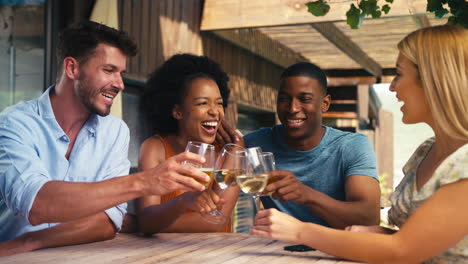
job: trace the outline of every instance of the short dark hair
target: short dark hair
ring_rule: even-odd
[[[223,71],[219,64],[205,56],[198,56],[190,54],[178,54],[173,56],[165,62],[152,73],[146,84],[144,92],[141,101],[141,109],[149,126],[153,133],[158,133],[162,135],[166,135],[176,133],[178,129],[178,124],[172,113],[174,106],[181,103],[185,95],[186,87],[194,80],[200,78],[206,78],[215,81],[220,91],[223,101],[223,106],[226,108],[228,102],[230,91],[227,85],[229,79],[227,74]]]
[[[73,57],[81,63],[85,63],[93,53],[98,44],[103,43],[113,46],[117,48],[128,57],[134,57],[137,53],[137,46],[134,41],[126,32],[114,29],[105,25],[91,21],[82,21],[71,25],[63,30],[59,35],[57,47],[57,55],[58,65],[61,65],[63,61],[66,57]]]
[[[312,78],[317,80],[319,83],[321,87],[324,94],[327,94],[327,77],[325,73],[321,68],[316,65],[312,63],[306,62],[301,62],[294,64],[285,69],[282,74],[280,80],[282,82],[284,78],[288,77],[297,76],[303,76]]]

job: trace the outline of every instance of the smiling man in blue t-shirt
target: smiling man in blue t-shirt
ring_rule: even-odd
[[[302,221],[311,222],[336,228],[344,228],[351,225],[374,225],[379,223],[380,193],[374,154],[371,146],[367,139],[361,134],[344,132],[322,125],[322,114],[326,112],[330,106],[331,98],[327,93],[327,79],[323,71],[312,63],[298,63],[286,68],[281,77],[277,101],[277,112],[281,125],[261,129],[245,136],[244,140],[247,147],[260,146],[262,150],[274,153],[277,170],[271,174],[279,180],[267,186],[265,192],[275,191],[271,198],[262,198],[266,207],[274,207],[295,217]]]

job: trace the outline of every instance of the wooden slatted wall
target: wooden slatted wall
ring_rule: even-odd
[[[128,77],[136,80],[145,81],[150,73],[172,55],[184,52],[207,56],[218,62],[229,75],[230,79],[229,85],[232,91],[231,101],[234,105],[228,108],[227,118],[235,125],[237,118],[237,103],[273,112],[275,108],[276,89],[282,68],[257,56],[246,50],[231,44],[209,33],[200,33],[199,29],[202,5],[202,0],[119,0],[119,11],[120,27],[134,37],[139,47],[139,54],[130,60],[127,66]]]

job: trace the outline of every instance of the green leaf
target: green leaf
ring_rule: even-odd
[[[465,2],[463,7],[460,10],[460,12],[458,16],[457,17],[457,25],[459,25],[467,29],[468,29],[468,2]]]
[[[347,24],[353,29],[358,29],[362,23],[363,20],[365,15],[364,14],[364,13],[361,14],[360,10],[353,4],[351,4],[350,8],[347,12],[346,14],[347,18]]]
[[[445,15],[449,13],[449,11],[447,9],[443,8],[438,10],[437,10],[434,12],[436,17],[438,18],[442,18]]]
[[[447,24],[452,25],[456,25],[457,23],[457,18],[454,16],[450,16],[448,19]]]
[[[427,7],[427,9],[426,10],[430,12],[437,12],[435,11],[439,10],[443,9],[443,6],[440,0],[428,0]]]
[[[388,14],[390,10],[390,6],[387,4],[382,7],[382,11],[386,14]]]
[[[375,10],[371,15],[372,15],[372,18],[377,18],[381,17],[382,13],[383,12],[379,11]]]
[[[324,16],[329,12],[330,8],[330,6],[323,0],[317,0],[319,1],[315,1],[306,3],[306,5],[308,8],[308,12],[309,12],[315,16]]]
[[[363,12],[366,15],[372,15],[373,12],[378,8],[377,5],[377,0],[361,0],[360,4],[359,2],[359,7]]]
[[[393,3],[393,0],[384,0],[388,3]]]
[[[448,5],[450,9],[450,12],[454,15],[458,17],[461,12],[462,12],[463,8],[463,7],[467,8],[468,3],[463,0],[448,0]]]

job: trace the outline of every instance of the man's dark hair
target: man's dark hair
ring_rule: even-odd
[[[178,54],[173,56],[165,62],[152,73],[146,84],[143,96],[141,98],[141,109],[149,126],[151,127],[153,133],[158,133],[162,135],[166,135],[176,133],[178,129],[178,125],[177,121],[172,114],[173,107],[177,104],[181,104],[186,93],[187,86],[194,80],[200,78],[204,78],[213,80],[219,88],[221,96],[223,100],[223,107],[227,106],[230,90],[227,85],[229,79],[227,74],[223,71],[219,64],[205,56],[198,56],[190,54]]]
[[[103,43],[116,47],[124,54],[128,57],[134,57],[137,53],[137,46],[131,37],[125,32],[114,29],[102,24],[90,21],[83,21],[71,25],[63,30],[59,35],[57,47],[57,55],[58,65],[61,65],[63,61],[66,57],[73,57],[80,63],[85,63],[93,53],[98,44]]]
[[[285,69],[281,76],[280,81],[282,82],[286,77],[299,76],[303,76],[312,78],[317,80],[319,83],[321,87],[324,94],[327,94],[327,79],[326,75],[322,69],[316,65],[311,63],[305,62],[301,62],[292,65]]]

